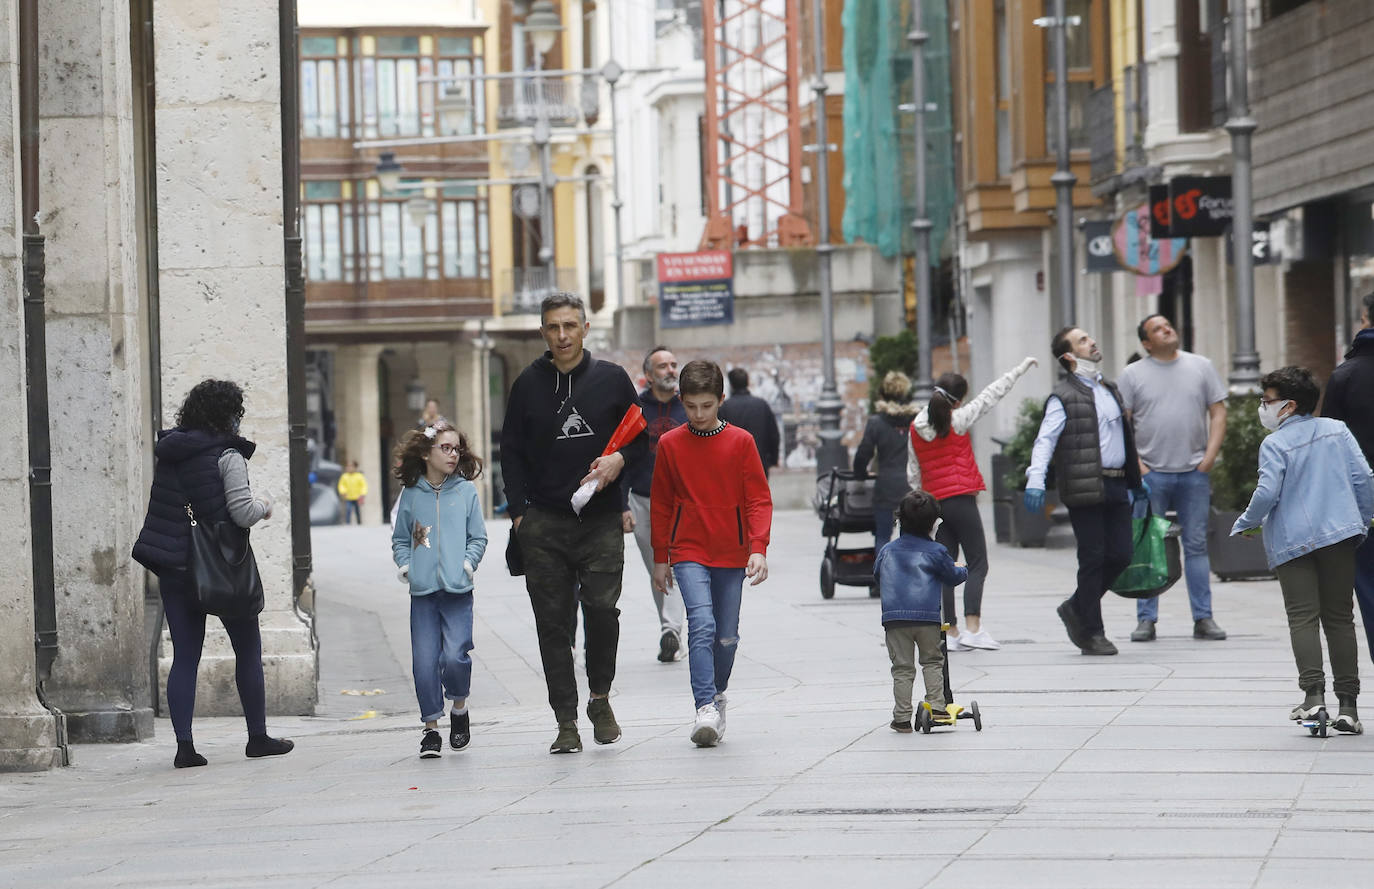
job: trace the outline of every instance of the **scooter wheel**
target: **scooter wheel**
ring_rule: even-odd
[[[929,710],[922,706],[917,710],[917,726],[921,733],[926,734],[930,734],[932,727],[932,718]]]
[[[980,711],[976,701],[971,701],[969,709],[976,731],[981,732],[983,727]]]

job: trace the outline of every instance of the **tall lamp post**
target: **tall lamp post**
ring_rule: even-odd
[[[533,132],[533,140],[540,152],[540,198],[541,242],[539,258],[545,269],[547,291],[552,292],[556,287],[556,275],[552,200],[554,183],[551,155],[551,126],[545,101],[543,79],[537,75],[542,68],[543,57],[552,47],[563,28],[551,0],[535,0],[525,20],[525,31],[529,35],[535,51],[536,117]]]
[[[906,38],[911,45],[913,101],[910,107],[914,117],[914,162],[915,196],[914,217],[911,225],[914,234],[915,250],[913,273],[915,277],[917,305],[916,310],[918,349],[918,377],[913,392],[919,401],[928,401],[933,391],[931,345],[932,308],[931,302],[930,247],[932,223],[927,214],[926,163],[926,92],[924,62],[924,47],[930,35],[923,28],[923,0],[912,0],[912,27]],[[957,352],[957,343],[952,342],[953,347]]]
[[[1231,134],[1233,164],[1232,171],[1232,192],[1234,201],[1232,233],[1236,328],[1229,387],[1232,394],[1254,394],[1259,392],[1259,357],[1256,347],[1252,238],[1253,220],[1251,138],[1258,124],[1250,115],[1248,103],[1247,19],[1244,5],[1232,2],[1230,16],[1230,93],[1229,116],[1224,128]]]
[[[823,385],[817,404],[820,420],[819,440],[816,456],[818,474],[848,467],[847,452],[842,443],[841,415],[843,407],[836,384],[834,317],[831,259],[828,174],[828,155],[830,148],[828,141],[825,102],[827,87],[824,75],[823,20],[824,0],[815,0],[813,19],[813,39],[814,67],[812,84],[816,142],[810,149],[815,153],[817,161],[817,205],[818,227],[817,239],[818,283],[820,288],[823,349]]]
[[[1068,116],[1067,27],[1080,25],[1079,16],[1066,16],[1066,0],[1054,0],[1054,16],[1034,19],[1034,24],[1040,27],[1053,29],[1057,149],[1057,165],[1051,181],[1056,190],[1056,243],[1058,255],[1058,279],[1060,324],[1073,324],[1075,311],[1075,278],[1072,191],[1078,179],[1071,171]]]

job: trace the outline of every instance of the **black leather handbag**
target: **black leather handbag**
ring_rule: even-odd
[[[197,519],[188,502],[184,507],[191,523],[187,560],[186,577],[193,604],[202,613],[221,617],[238,618],[256,616],[265,606],[263,585],[249,539],[249,530],[230,521],[206,522]]]

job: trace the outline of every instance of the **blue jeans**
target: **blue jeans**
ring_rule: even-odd
[[[710,567],[694,562],[681,562],[673,566],[673,573],[687,612],[689,673],[695,706],[699,708],[712,702],[715,695],[726,691],[738,644],[738,626],[745,572],[743,568],[724,568]]]
[[[1356,564],[1354,589],[1370,648],[1371,659],[1374,659],[1374,532],[1370,532],[1355,553]]]
[[[351,518],[357,524],[361,524],[361,520],[360,505],[358,500],[345,500],[345,509],[344,524],[348,524]]]
[[[1175,510],[1180,527],[1185,579],[1194,621],[1212,617],[1210,579],[1210,566],[1207,544],[1207,533],[1210,509],[1210,480],[1207,473],[1194,470],[1180,473],[1153,471],[1144,476],[1150,488],[1149,499],[1154,515],[1163,516],[1170,509]],[[1156,621],[1158,617],[1158,597],[1137,600],[1137,619]]]
[[[875,562],[883,547],[891,541],[895,525],[895,509],[877,509],[874,513],[875,540],[874,555]]]
[[[423,722],[438,721],[444,714],[444,699],[465,700],[470,692],[472,662],[469,653],[473,647],[473,596],[468,594],[441,592],[411,597],[410,624],[414,683]]]

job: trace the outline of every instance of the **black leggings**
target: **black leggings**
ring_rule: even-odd
[[[983,525],[974,495],[959,495],[939,501],[943,519],[935,539],[947,548],[952,558],[958,559],[961,546],[968,571],[967,580],[963,587],[964,616],[980,616],[983,589],[988,570],[987,551]],[[957,624],[954,588],[946,585],[943,589],[944,619],[948,622]]]
[[[204,641],[206,617],[191,606],[183,577],[169,571],[160,578],[161,597],[173,647],[173,662],[167,678],[167,700],[176,740],[187,741],[192,740],[191,725],[194,712],[198,669]],[[249,735],[265,735],[265,687],[258,616],[244,618],[220,618],[236,655],[235,679]]]

